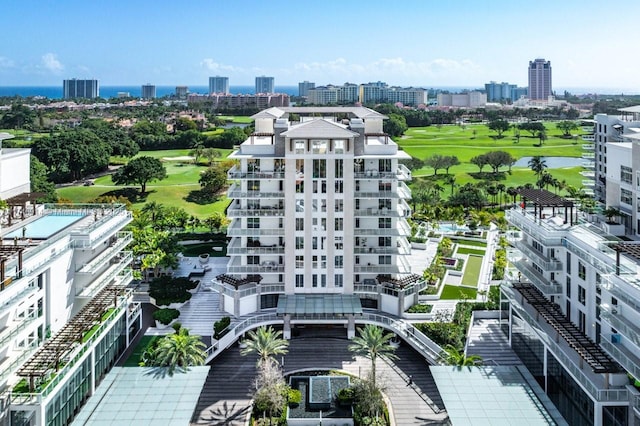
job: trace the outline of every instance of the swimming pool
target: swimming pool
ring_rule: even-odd
[[[438,228],[437,227],[436,232],[446,233],[450,233],[461,232],[469,231],[468,227],[464,225],[458,225],[454,223],[439,223]]]
[[[4,239],[12,239],[16,237],[20,238],[37,239],[47,239],[67,227],[76,222],[86,215],[77,214],[75,215],[46,215],[39,218],[3,236]]]

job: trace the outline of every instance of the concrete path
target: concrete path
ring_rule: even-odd
[[[380,360],[377,364],[379,381],[385,388],[385,392],[391,403],[396,426],[446,424],[447,416],[443,404],[425,360],[411,348],[403,344],[397,349],[398,360],[391,363]],[[244,420],[249,411],[255,373],[255,357],[240,357],[238,346],[234,345],[213,361],[209,377],[202,392],[192,419],[192,425],[244,425]],[[337,369],[346,371],[351,374],[364,376],[370,367],[370,361],[364,358],[354,356],[347,348],[349,341],[345,338],[321,337],[304,337],[304,330],[301,337],[292,339],[290,343],[289,354],[284,357],[285,374],[301,370],[316,369]],[[411,374],[413,385],[408,385],[408,378]]]

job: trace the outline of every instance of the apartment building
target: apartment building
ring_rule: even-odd
[[[509,260],[515,268],[503,288],[503,330],[507,332],[513,348],[568,422],[573,425],[631,425],[640,422],[640,393],[633,384],[635,378],[640,377],[640,332],[637,326],[640,316],[640,245],[635,242],[625,242],[605,232],[602,226],[586,221],[583,213],[579,213],[573,202],[546,191],[525,189],[520,192],[522,204],[506,212],[508,222],[519,230],[512,233]]]
[[[127,287],[133,277],[129,266],[133,255],[125,249],[132,240],[131,233],[121,231],[131,220],[131,214],[120,204],[98,205],[39,205],[34,201],[38,196],[27,191],[4,199],[9,205],[2,217],[0,257],[0,425],[64,425],[69,423],[129,343],[141,324],[141,307],[133,302]],[[12,167],[12,178],[20,177],[28,187],[28,161],[26,174]],[[0,152],[1,164],[6,156],[12,157],[12,151],[4,149]]]
[[[213,77],[209,77],[209,94],[230,94],[229,78],[227,77],[215,76]]]
[[[621,212],[620,219],[625,228],[625,234],[637,235],[640,228],[638,212],[640,208],[640,202],[638,190],[640,186],[640,150],[637,145],[640,140],[640,105],[620,109],[620,115],[596,114],[592,135],[582,137],[593,144],[585,146],[591,150],[584,153],[583,157],[593,162],[593,173],[585,176],[593,178],[592,184],[595,192],[595,199],[609,207],[618,208]]]
[[[552,73],[551,62],[541,58],[539,58],[529,62],[528,71],[528,95],[531,100],[547,101],[549,97],[553,94],[552,83]]]
[[[354,315],[361,314],[364,307],[398,315],[417,301],[418,292],[426,285],[420,276],[413,274],[405,257],[410,253],[408,217],[410,192],[405,182],[411,179],[410,171],[398,161],[409,157],[383,131],[384,116],[366,107],[272,107],[253,116],[256,131],[229,157],[239,161],[227,174],[232,183],[227,194],[232,201],[226,213],[230,219],[227,273],[218,277],[213,287],[222,294],[221,308],[236,317],[274,307],[284,321],[285,338],[290,336],[292,325],[315,321],[344,324],[350,337],[355,334]],[[289,121],[290,114],[300,121]]]
[[[156,86],[151,84],[146,84],[141,86],[141,98],[144,99],[154,99],[157,97],[156,92]]]
[[[255,77],[255,94],[271,94],[275,93],[274,77],[260,76]]]
[[[316,83],[305,80],[306,81],[300,82],[298,84],[298,96],[303,97],[307,97],[308,95],[309,90],[313,89],[315,88],[315,84]]]
[[[99,97],[99,82],[95,79],[74,79],[67,79],[63,80],[63,98],[67,99],[84,98],[91,99]]]
[[[471,91],[473,92],[457,93],[439,93],[437,96],[437,102],[438,106],[465,108],[475,108],[485,106],[487,102],[487,95],[481,92]]]

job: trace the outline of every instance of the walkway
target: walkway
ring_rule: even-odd
[[[447,416],[440,396],[425,360],[407,345],[403,343],[395,352],[399,359],[391,364],[381,360],[377,363],[380,383],[385,387],[385,393],[391,402],[397,426],[446,424]],[[244,425],[244,419],[249,411],[253,380],[255,376],[255,357],[240,357],[238,346],[234,345],[223,354],[215,359],[197,405],[191,425]],[[320,330],[303,330],[301,336],[290,341],[289,354],[284,357],[284,369],[287,374],[298,370],[319,369],[337,369],[346,371],[356,376],[366,374],[370,366],[370,361],[364,358],[354,356],[347,349],[349,342],[346,338],[341,339],[329,337],[305,337],[305,335],[317,335]],[[410,387],[407,381],[408,375],[412,375],[413,383]],[[433,405],[434,410],[425,399]]]
[[[485,364],[490,365],[508,366],[513,365],[522,365],[522,362],[509,345],[507,337],[502,331],[498,319],[478,319],[473,323],[467,343],[466,353],[481,356]]]

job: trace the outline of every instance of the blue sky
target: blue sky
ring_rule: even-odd
[[[487,1],[389,0],[301,2],[297,1],[203,0],[174,1],[122,0],[87,1],[69,0],[4,0],[1,8],[3,41],[0,45],[0,86],[21,85],[60,85],[63,78],[98,78],[101,85],[137,85],[149,82],[158,85],[206,85],[211,75],[229,76],[231,85],[252,85],[256,75],[273,75],[277,85],[293,85],[302,80],[314,81],[317,85],[384,81],[390,84],[430,87],[441,86],[480,86],[493,79],[527,86],[527,62],[541,56],[552,62],[554,88],[566,87],[618,88],[640,92],[640,55],[632,50],[640,38],[640,1],[619,0],[613,3],[589,0]]]

